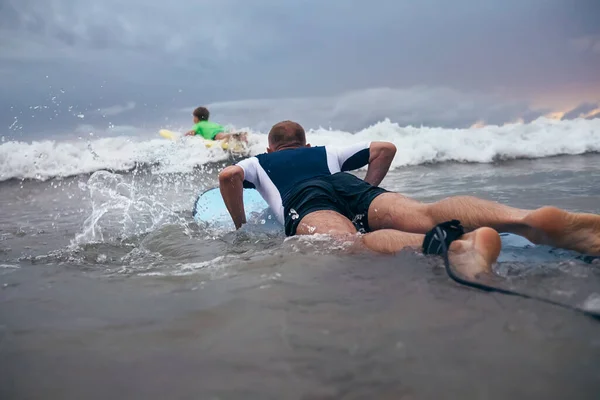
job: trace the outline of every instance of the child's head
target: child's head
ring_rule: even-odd
[[[197,107],[193,112],[193,119],[194,123],[197,123],[201,121],[207,121],[209,118],[209,114],[210,114],[207,108],[203,107]]]

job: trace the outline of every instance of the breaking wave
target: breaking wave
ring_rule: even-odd
[[[418,127],[402,127],[386,119],[357,133],[323,129],[308,131],[308,140],[313,145],[343,146],[361,141],[389,141],[394,143],[398,149],[392,168],[429,163],[437,163],[449,161],[483,163],[521,158],[540,158],[561,155],[576,155],[600,151],[600,119],[587,120],[581,119],[559,121],[543,118],[527,124],[515,124],[464,129],[453,129]],[[112,137],[89,140],[53,140],[26,142],[11,141],[0,144],[0,181],[12,179],[28,179],[43,180],[91,173],[98,170],[127,171],[141,167],[150,168],[152,173],[185,173],[205,164],[227,161],[231,156],[219,148],[206,148],[198,138],[187,138],[174,142],[159,138],[151,139],[144,137]],[[254,155],[263,152],[267,144],[267,135],[259,132],[251,132],[249,154]]]

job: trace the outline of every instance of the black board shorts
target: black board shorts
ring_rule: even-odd
[[[316,211],[328,210],[337,212],[343,215],[353,222],[359,232],[369,232],[368,221],[368,210],[371,202],[379,195],[388,191],[372,185],[350,173],[340,172],[332,175],[311,179],[301,183],[285,196],[283,201],[284,205],[285,232],[287,236],[295,235],[297,227],[304,216]]]

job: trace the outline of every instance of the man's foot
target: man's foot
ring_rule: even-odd
[[[526,237],[533,242],[537,244],[543,244],[579,252],[587,255],[596,256],[600,256],[600,215],[581,213],[572,213],[553,207],[543,207],[530,213],[525,217],[524,222],[529,228]]]
[[[480,274],[492,272],[492,266],[496,261],[499,255],[501,248],[501,240],[499,234],[493,229],[485,227],[463,235],[460,239],[454,241],[450,244],[449,251],[449,261],[456,270],[467,279],[471,279]]]

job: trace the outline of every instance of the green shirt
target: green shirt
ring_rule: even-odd
[[[195,135],[201,135],[204,139],[209,140],[214,140],[216,135],[225,131],[224,127],[216,123],[209,121],[200,121],[194,125],[192,130],[195,132]]]

